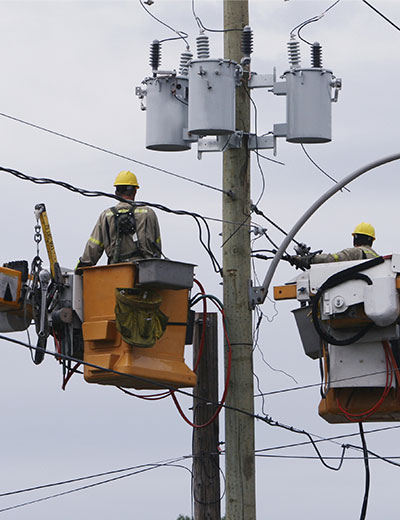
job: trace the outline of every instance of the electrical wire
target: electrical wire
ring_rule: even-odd
[[[191,459],[193,455],[188,455],[180,457],[152,463],[139,465],[127,467],[115,470],[108,471],[71,479],[49,483],[21,489],[0,493],[0,497],[10,496],[52,487],[55,487],[91,479],[134,470],[143,468],[156,466],[160,464],[168,464],[184,460]]]
[[[368,6],[373,10],[380,16],[390,24],[398,30],[400,31],[400,27],[397,25],[380,11],[370,3],[366,0],[362,0],[362,2]]]
[[[242,28],[221,29],[212,29],[205,27],[199,16],[196,14],[195,7],[195,0],[192,0],[191,3],[192,9],[192,13],[200,31],[203,32],[205,31],[210,32],[218,32],[216,33],[222,32],[222,33],[234,31],[242,31]]]
[[[360,421],[359,426],[360,435],[363,449],[365,472],[365,488],[363,501],[362,508],[360,516],[360,520],[365,520],[366,516],[368,503],[370,484],[369,456],[366,442],[362,423]]]
[[[211,404],[216,404],[222,408],[231,410],[261,421],[270,426],[277,427],[297,434],[306,435],[316,452],[320,461],[329,469],[337,471],[342,466],[344,453],[348,446],[342,446],[342,455],[340,458],[340,463],[338,467],[331,467],[324,462],[323,458],[316,445],[319,440],[314,440],[312,436],[341,445],[333,441],[309,432],[305,430],[301,430],[293,426],[287,425],[275,420],[268,416],[261,416],[250,412],[246,410],[231,406],[224,403],[216,403],[196,395],[191,394],[181,389],[174,388],[162,383],[157,383],[161,386],[180,394],[195,398]],[[147,382],[154,382],[149,379],[124,373],[109,369],[83,361],[82,364],[101,371]],[[39,347],[34,347],[14,338],[10,338],[0,334],[0,339],[28,348],[36,349]],[[45,354],[51,356],[65,359],[76,362],[81,360],[62,354],[46,350]]]
[[[252,211],[258,215],[263,217],[266,220],[284,235],[287,236],[287,232],[278,225],[271,219],[264,214],[257,206],[258,205],[253,205],[252,207]],[[301,244],[300,242],[293,238],[292,237],[292,241],[297,245],[300,246]]]
[[[178,35],[179,39],[183,39],[186,44],[187,48],[189,48],[189,44],[187,39],[188,35],[188,34],[182,31],[178,31],[169,25],[158,18],[144,5],[142,0],[139,0],[140,3],[143,9],[154,19],[162,25],[166,27]],[[164,41],[168,41],[172,39],[165,39],[167,40],[162,40]]]
[[[166,174],[213,190],[230,195],[229,193],[220,188],[190,178],[150,164],[137,160],[133,158],[107,149],[81,140],[67,135],[24,120],[4,113],[0,113],[0,116],[12,120],[57,136],[71,141],[96,150],[121,158],[142,166],[152,169],[158,172]]]
[[[30,176],[16,170],[0,167],[0,170],[10,174],[22,180],[26,180],[41,185],[47,184],[56,185],[73,192],[88,197],[105,197],[124,202],[129,202],[133,207],[150,206],[166,212],[181,215],[191,216],[195,221],[198,227],[199,235],[199,241],[209,256],[212,262],[213,268],[216,273],[221,273],[222,269],[219,263],[211,249],[211,232],[207,221],[202,215],[184,210],[173,210],[160,204],[141,201],[135,201],[131,202],[116,195],[100,191],[95,191],[83,189],[72,185],[66,182],[47,178],[38,178]],[[207,233],[207,237],[206,241],[203,240],[201,223],[203,223]]]
[[[301,143],[301,147],[303,151],[306,156],[315,167],[331,180],[336,183],[338,183],[338,181],[324,170],[315,162],[306,149],[304,145],[304,144]],[[351,191],[346,186],[342,189],[345,190],[350,193]]]
[[[256,150],[255,151],[256,155],[264,159],[279,165],[286,166],[286,164],[282,162],[271,158],[264,155],[260,153]]]
[[[312,44],[303,38],[300,33],[302,29],[306,26],[311,23],[317,22],[322,18],[324,17],[327,12],[337,5],[340,1],[341,0],[337,0],[332,4],[319,15],[313,17],[299,24],[295,27],[294,27],[290,33],[290,37],[293,38],[294,33],[297,29],[297,34],[300,39],[304,42],[309,45],[313,45]]]
[[[254,112],[255,135],[256,147],[256,152],[258,152],[258,113],[257,106],[251,96],[249,89],[244,85],[244,90],[250,101],[253,106]],[[261,165],[260,160],[258,153],[256,153],[256,159],[259,171],[261,175],[262,183],[262,187],[261,192],[255,204],[256,207],[260,202],[265,192],[266,184],[265,175]]]
[[[115,477],[101,481],[96,483],[90,484],[62,492],[37,499],[18,504],[4,508],[0,509],[0,513],[6,512],[12,510],[37,503],[64,496],[80,491],[90,489],[101,485],[119,480],[148,471],[162,467],[175,467],[185,469],[191,473],[192,473],[190,469],[185,466],[171,463],[165,464],[158,464],[151,467],[144,468],[127,474]]]

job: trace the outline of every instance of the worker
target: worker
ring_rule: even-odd
[[[363,222],[356,226],[352,234],[353,238],[353,247],[344,249],[336,253],[320,254],[313,256],[295,256],[291,257],[293,265],[302,269],[309,269],[311,264],[334,262],[338,262],[374,258],[379,256],[372,248],[372,244],[375,239],[375,228],[369,223]]]
[[[139,184],[135,174],[129,171],[121,171],[117,176],[114,183],[115,189],[115,194],[127,202],[120,202],[114,207],[108,208],[101,213],[77,265],[77,269],[83,267],[96,265],[105,250],[108,259],[108,264],[112,264],[148,258],[159,258],[161,254],[161,241],[158,220],[153,210],[145,206],[137,206],[133,204]]]

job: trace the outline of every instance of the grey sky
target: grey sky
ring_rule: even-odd
[[[0,111],[215,186],[221,187],[221,157],[216,153],[196,159],[196,150],[180,153],[151,152],[144,149],[145,119],[133,90],[149,73],[149,44],[153,39],[169,37],[173,34],[147,15],[137,1],[0,2],[1,64]],[[35,368],[27,350],[2,341],[0,360],[0,408],[2,412],[0,492],[188,455],[191,451],[191,429],[181,420],[171,401],[144,402],[124,395],[116,389],[86,384],[79,374],[73,377],[64,393],[61,389],[61,369],[52,358]],[[320,21],[307,27],[302,35],[323,45],[323,64],[343,80],[343,89],[333,110],[333,140],[331,144],[307,146],[311,156],[332,175],[341,178],[371,160],[398,151],[398,88],[400,77],[397,54],[400,33],[360,1],[343,0]],[[136,172],[142,185],[137,198],[220,218],[221,194],[0,117],[1,165],[35,176],[57,178],[85,188],[111,191],[116,172],[128,168]],[[338,474],[323,468],[319,461],[261,458],[257,460],[257,517],[278,520],[297,518],[317,519],[358,518],[362,500],[364,481],[363,461],[347,461]],[[121,518],[175,519],[179,513],[190,514],[190,474],[181,468],[161,468],[93,489],[5,513],[5,518],[22,519]],[[100,211],[109,204],[108,200],[84,198],[57,187],[33,185],[2,173],[2,262],[18,259],[31,260],[35,254],[33,205],[45,201],[61,265],[74,267]],[[351,193],[339,193],[314,216],[297,237],[315,248],[333,252],[350,244],[352,228],[362,220],[373,222],[377,232],[376,249],[383,254],[399,251],[398,218],[398,162],[369,173],[350,186]],[[285,167],[261,159],[266,181],[266,192],[258,207],[286,230],[332,183],[309,162],[300,147],[279,140],[277,157]],[[300,22],[323,11],[331,2],[302,0],[278,1],[250,1],[251,25],[254,31],[253,71],[270,74],[275,66],[279,75],[287,69],[286,43],[291,29]],[[270,324],[264,318],[258,343],[268,364],[292,374],[300,385],[319,382],[318,364],[304,356],[291,311],[297,304],[284,302],[276,305],[278,314]],[[208,292],[221,296],[220,282],[198,240],[197,227],[192,219],[158,212],[165,252],[171,258],[197,264],[196,275]],[[357,426],[329,425],[318,416],[319,389],[315,388],[267,396],[264,410],[276,420],[326,437],[357,431]],[[398,468],[373,461],[369,518],[395,518]],[[160,19],[188,33],[193,48],[198,32],[189,0],[156,0],[151,9]],[[284,122],[284,100],[264,91],[253,94],[258,108],[258,133],[270,131],[274,123]],[[256,423],[256,449],[260,449],[307,440],[301,436]],[[255,368],[263,392],[296,386],[290,378],[269,368],[255,350]],[[396,430],[368,435],[369,449],[388,456],[399,456]],[[196,0],[197,13],[207,27],[222,27],[222,1]],[[170,42],[163,45],[163,68],[177,67],[183,42]],[[1,499],[0,508],[54,493],[53,489]],[[399,3],[375,0],[375,5],[400,25]],[[262,185],[255,157],[252,161],[252,194],[256,201]],[[269,452],[276,455],[315,455],[309,446]],[[296,273],[286,265],[279,267],[273,283],[282,284]],[[211,222],[213,251],[220,257],[220,224]],[[210,34],[212,56],[222,56],[222,34]],[[338,456],[341,447],[328,442],[321,449],[325,455]],[[276,313],[270,301],[261,308],[270,318]],[[257,274],[262,280],[267,266],[257,262]],[[278,244],[282,237],[270,226],[268,231]],[[309,49],[302,44],[303,62],[308,63]],[[190,398],[182,398],[183,407],[189,414]],[[261,238],[255,246],[268,249],[268,243]],[[256,397],[256,410],[261,414],[261,399]],[[225,437],[221,420],[221,441]],[[261,218],[254,221],[266,227]],[[359,446],[358,437],[350,441]]]

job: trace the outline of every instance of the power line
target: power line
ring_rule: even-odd
[[[15,490],[3,493],[0,494],[0,497],[2,497],[24,493],[34,491],[51,487],[55,487],[68,484],[100,477],[109,475],[119,473],[146,468],[151,468],[156,466],[165,464],[169,464],[192,458],[192,455],[188,455],[177,458],[164,460],[154,463],[143,464],[119,469],[76,478],[55,482],[39,485],[32,487]]]
[[[311,444],[308,440],[303,442],[293,443],[289,444],[276,446],[257,450],[254,452],[259,453],[269,451],[273,451],[283,449],[285,449],[302,446],[307,446]],[[341,434],[343,435],[329,437],[327,438],[322,438],[314,441],[315,443],[330,442],[341,439],[357,436],[359,435],[358,431],[357,433]],[[400,428],[400,424],[396,426],[393,426],[378,428],[370,430],[363,432],[366,434],[377,433],[391,430]],[[382,458],[375,454],[378,458]]]
[[[366,0],[362,0],[364,4],[365,4],[371,8],[373,10],[380,16],[390,24],[398,30],[400,31],[400,27],[397,25],[380,11],[370,3]]]
[[[200,31],[215,32],[220,33],[218,32],[226,33],[224,32],[238,31],[242,31],[242,28],[221,29],[211,29],[206,27],[203,23],[199,16],[197,14],[195,10],[195,0],[191,0],[192,11],[193,15],[196,22]]]
[[[137,160],[133,158],[107,149],[61,133],[27,121],[4,113],[0,113],[1,116],[9,119],[57,136],[88,147],[129,161],[154,170],[204,187],[229,195],[231,194],[222,189],[184,176],[156,166]]]
[[[192,473],[190,469],[185,466],[177,464],[169,463],[159,464],[149,467],[145,468],[123,475],[104,480],[96,483],[90,484],[69,490],[37,499],[18,504],[4,508],[0,509],[0,513],[6,512],[14,509],[41,502],[56,498],[70,494],[80,491],[85,490],[99,486],[107,483],[114,482],[118,480],[149,471],[153,469],[157,469],[161,467],[176,467],[184,469]]]
[[[254,397],[260,397],[272,395],[294,391],[313,388],[318,387],[322,384],[321,383],[316,383],[299,386],[286,388],[284,389],[267,392],[260,394],[255,394]],[[386,370],[381,370],[383,371],[378,371],[359,375],[355,376],[351,376],[344,378],[333,380],[330,381],[330,384],[335,383],[354,380],[354,379],[358,379],[375,375],[386,374]]]
[[[309,439],[323,464],[330,469],[339,469],[327,466],[323,461],[323,459],[316,446],[316,441],[311,437],[313,436],[321,439],[325,439],[317,435],[277,421],[268,416],[264,417],[239,408],[227,405],[224,403],[216,402],[212,402],[208,399],[202,398],[201,396],[195,395],[178,388],[174,388],[164,383],[156,382],[161,387],[192,398],[194,397],[209,404],[216,404],[222,407],[261,421],[271,426],[281,428],[291,432],[306,435]],[[108,373],[119,375],[148,383],[154,383],[154,381],[150,379],[109,369],[63,354],[56,352],[52,352],[47,350],[44,354],[52,356],[58,359],[63,359],[81,363],[83,365]],[[27,344],[14,338],[10,338],[1,334],[0,335],[0,339],[31,349],[37,350],[39,348]],[[337,444],[334,441],[329,441]]]
[[[178,35],[178,39],[183,39],[186,44],[187,48],[189,48],[190,47],[187,39],[188,35],[188,34],[182,31],[179,31],[175,29],[174,28],[158,18],[147,8],[145,6],[142,1],[143,0],[139,0],[140,3],[143,9],[154,19],[159,23],[172,31],[176,34]],[[162,41],[166,41],[168,40],[164,40]],[[167,39],[170,40],[172,39]]]
[[[334,177],[329,174],[318,165],[310,155],[303,144],[301,142],[301,147],[306,156],[315,167],[320,171],[327,177],[331,180],[336,183],[338,183],[338,182]],[[343,188],[343,189],[349,192],[351,190],[346,187]]]
[[[290,33],[290,35],[292,38],[294,33],[297,29],[297,34],[300,39],[304,42],[309,45],[313,45],[312,44],[303,38],[300,34],[301,30],[306,26],[311,23],[317,22],[322,18],[324,17],[327,12],[337,5],[340,1],[341,0],[337,0],[332,4],[319,15],[313,17],[299,24],[295,27],[294,27]]]
[[[1,167],[0,170],[10,174],[22,180],[26,180],[41,185],[49,184],[59,186],[75,193],[88,197],[105,197],[124,202],[129,202],[133,207],[148,206],[156,208],[162,211],[179,215],[184,215],[191,216],[195,221],[198,227],[199,233],[199,241],[209,256],[211,260],[215,272],[221,273],[222,269],[219,263],[211,249],[211,232],[208,224],[206,220],[202,215],[192,212],[184,210],[173,210],[163,205],[141,201],[137,201],[130,202],[117,195],[99,191],[88,190],[74,186],[66,182],[48,178],[39,178],[27,175],[17,170]],[[205,226],[207,234],[206,242],[203,240],[201,223]]]

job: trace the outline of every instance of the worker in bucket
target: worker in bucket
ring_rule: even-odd
[[[139,185],[136,175],[129,171],[121,171],[117,176],[114,183],[115,189],[115,194],[127,202],[120,202],[115,206],[104,210],[100,215],[77,265],[77,269],[83,267],[96,265],[105,250],[108,259],[108,264],[112,264],[148,258],[159,258],[161,254],[161,242],[159,226],[157,217],[153,210],[145,206],[137,206],[133,204]]]
[[[374,258],[379,256],[372,248],[373,241],[375,240],[375,229],[370,223],[362,222],[356,226],[352,234],[353,238],[353,247],[347,248],[335,253],[320,254],[305,256],[295,255],[297,256],[292,256],[290,260],[292,264],[301,269],[309,269],[311,264],[357,260]]]

